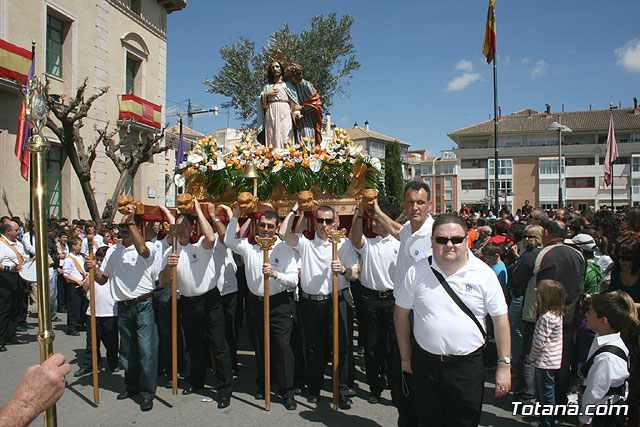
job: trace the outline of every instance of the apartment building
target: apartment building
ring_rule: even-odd
[[[578,209],[585,209],[590,206],[610,205],[611,188],[604,185],[604,163],[611,114],[613,114],[619,157],[613,164],[613,190],[615,207],[640,204],[640,111],[634,97],[634,107],[579,111],[551,112],[550,105],[541,113],[531,109],[524,109],[505,116],[498,116],[498,194],[501,207],[505,205],[513,211],[521,207],[527,199],[533,205],[551,208],[558,207],[559,187],[562,192],[563,205],[572,205]],[[464,203],[477,208],[492,204],[494,197],[494,120],[489,120],[447,134],[457,145],[455,152],[458,164],[457,209]],[[561,134],[562,141],[560,157],[558,143],[559,133],[548,128],[555,121],[569,128]]]
[[[52,0],[26,1],[0,0],[0,39],[16,47],[31,51],[31,41],[36,41],[35,70],[36,75],[46,74],[50,87],[48,92],[64,103],[73,98],[77,88],[88,77],[86,97],[95,94],[101,87],[109,86],[108,92],[95,101],[79,132],[87,145],[96,140],[97,128],[112,130],[124,123],[126,129],[115,136],[126,146],[125,140],[159,132],[165,122],[167,39],[167,16],[186,7],[186,0]],[[0,204],[0,214],[12,213],[27,218],[29,210],[29,184],[21,178],[19,163],[13,153],[19,114],[23,96],[18,83],[11,78],[0,78],[0,134],[0,168],[6,173],[0,183],[3,200]],[[53,146],[47,154],[48,200],[48,213],[68,217],[88,217],[88,210],[76,175],[57,137],[47,129],[45,135]],[[174,150],[168,150],[142,166],[125,191],[146,204],[165,203],[166,182],[176,164]],[[120,175],[100,145],[92,170],[92,181],[98,206],[101,211],[111,194]]]
[[[454,212],[459,208],[457,203],[458,189],[458,169],[457,160],[454,152],[450,151],[442,151],[440,157],[429,157],[425,150],[413,150],[407,152],[407,160],[408,164],[406,178],[407,182],[415,180],[421,181],[429,185],[432,195],[432,212],[437,213]]]

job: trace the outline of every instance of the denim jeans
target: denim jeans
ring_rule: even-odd
[[[524,296],[519,296],[521,297],[512,298],[508,311],[509,321],[511,329],[511,347],[512,359],[514,362],[514,368],[513,375],[519,375],[518,367],[520,367],[519,360],[522,355],[523,337],[524,327],[522,317],[522,307]]]
[[[535,327],[535,323],[533,322],[524,321],[523,344],[519,367],[518,366],[519,378],[519,383],[514,393],[520,394],[520,400],[524,401],[531,400],[534,396],[534,379],[535,377],[533,364],[526,361],[526,356],[530,353],[532,345]]]
[[[118,327],[120,335],[120,351],[121,361],[125,371],[125,385],[127,390],[133,392],[139,392],[143,398],[152,399],[155,395],[157,383],[158,349],[159,342],[152,297],[131,305],[127,305],[123,302],[118,302]]]
[[[58,288],[57,290],[58,273],[54,268],[50,268],[50,270],[54,270],[49,274],[50,279],[49,283],[50,305],[50,311],[52,320],[56,317],[56,313],[58,308]]]
[[[535,383],[537,398],[541,405],[555,405],[555,390],[554,392],[555,377],[557,370],[549,369],[544,369],[535,367]],[[548,427],[555,426],[555,420],[553,415],[540,415],[540,427]]]

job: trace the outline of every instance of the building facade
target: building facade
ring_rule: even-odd
[[[542,114],[528,108],[506,116],[500,116],[498,122],[498,194],[501,207],[506,205],[511,211],[518,210],[528,199],[532,205],[547,208],[558,207],[560,189],[564,206],[571,205],[577,209],[597,208],[611,204],[611,187],[604,184],[604,161],[606,153],[610,118],[612,113],[619,156],[613,165],[613,185],[614,203],[616,207],[640,204],[640,111],[634,101],[634,108],[560,112],[551,112],[549,106]],[[455,151],[458,161],[458,191],[457,210],[463,203],[476,208],[491,205],[494,198],[494,123],[492,119],[447,134],[459,146]],[[559,132],[547,129],[554,122],[558,122],[571,129],[561,133],[562,145],[558,145]],[[558,171],[559,163],[562,169]]]
[[[35,70],[36,75],[45,74],[49,82],[49,92],[63,102],[73,98],[77,87],[87,78],[86,98],[108,85],[109,91],[95,101],[83,123],[80,133],[86,146],[97,139],[97,128],[112,130],[122,124],[125,129],[116,136],[126,148],[126,140],[158,132],[165,121],[167,40],[166,35],[167,15],[185,8],[186,0],[95,0],[91,1],[59,0],[43,0],[34,2],[0,1],[0,39],[29,50],[32,40],[36,41]],[[0,185],[3,196],[0,213],[27,217],[29,210],[29,187],[19,174],[19,163],[13,152],[22,97],[19,85],[3,77],[0,81],[0,102],[5,107],[0,112],[0,167],[6,174]],[[48,195],[49,214],[72,218],[88,218],[88,211],[77,177],[57,137],[47,128],[45,134],[53,146],[47,155]],[[168,150],[142,166],[125,190],[146,204],[165,203],[166,180],[176,164],[174,150]],[[115,167],[105,154],[103,146],[98,146],[96,159],[91,172],[96,199],[100,212],[112,194],[119,176]]]
[[[407,181],[422,181],[430,186],[432,197],[432,212],[437,213],[456,212],[458,193],[458,169],[457,160],[454,152],[450,151],[442,151],[440,157],[428,157],[425,150],[417,150],[415,151],[408,151],[407,156],[408,164],[406,178]]]
[[[392,137],[370,130],[370,126],[367,120],[364,128],[359,127],[356,121],[353,128],[345,129],[347,134],[354,143],[363,147],[369,155],[379,158],[384,166],[386,144],[393,142],[399,142],[401,158],[403,170],[403,176],[407,176],[409,164],[407,159],[407,155],[410,144]]]

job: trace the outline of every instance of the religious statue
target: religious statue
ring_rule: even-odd
[[[274,60],[269,65],[267,71],[267,76],[268,84],[264,86],[261,92],[257,106],[258,124],[259,133],[264,129],[264,142],[259,140],[266,146],[273,146],[273,148],[283,148],[288,141],[294,141],[293,117],[300,114],[293,109],[296,103],[297,95],[285,83],[283,79],[283,74],[284,70],[281,61]]]
[[[321,143],[322,139],[321,131],[322,121],[322,102],[317,91],[311,83],[303,78],[303,69],[301,65],[297,63],[291,63],[286,67],[285,74],[285,78],[287,86],[296,96],[294,110],[300,112],[300,120],[295,121],[299,128],[298,134],[299,140],[304,141],[303,137],[306,137],[305,145],[309,148],[311,147],[311,139],[314,138],[316,144]]]

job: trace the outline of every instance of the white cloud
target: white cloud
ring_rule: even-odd
[[[345,115],[340,118],[340,122],[345,123],[349,121],[349,116]]]
[[[458,62],[456,66],[456,70],[460,70],[470,74],[473,70],[473,65],[471,61],[463,59]]]
[[[549,67],[548,62],[547,64],[545,60],[541,60],[537,61],[533,70],[531,74],[532,78],[536,78],[541,76],[547,74]]]
[[[512,60],[510,56],[505,56],[501,61],[503,65],[510,65]]]
[[[617,65],[622,66],[626,71],[631,72],[640,72],[640,39],[634,39],[627,42],[623,47],[615,49],[615,53],[618,58]]]
[[[454,78],[450,81],[445,91],[456,91],[461,90],[465,88],[474,82],[480,80],[481,76],[480,73],[472,73],[466,72],[461,75]]]
[[[531,61],[527,58],[523,58],[520,62],[520,65],[525,65],[529,63]]]

